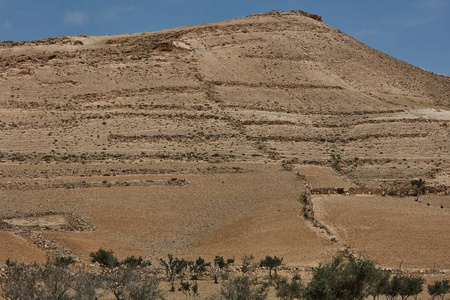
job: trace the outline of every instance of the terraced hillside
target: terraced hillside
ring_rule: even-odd
[[[252,253],[258,257],[268,254],[283,256],[290,264],[310,266],[335,255],[337,250],[348,245],[387,266],[397,266],[403,259],[408,268],[450,268],[448,257],[449,242],[450,130],[450,77],[431,73],[374,50],[326,24],[317,16],[295,11],[290,13],[274,12],[229,21],[137,34],[97,37],[81,36],[54,38],[38,41],[0,43],[0,177],[1,233],[0,260],[10,257],[25,260],[43,259],[48,251],[65,252],[87,260],[87,254],[101,247],[114,249],[119,256],[133,254],[156,258],[171,252],[187,257],[225,255],[238,257]],[[429,206],[399,205],[400,201],[415,201],[411,198],[379,197],[376,204],[386,208],[395,203],[396,230],[407,228],[401,238],[417,241],[419,251],[409,251],[412,246],[385,232],[386,228],[368,218],[355,221],[355,215],[344,215],[322,198],[316,206],[336,238],[330,236],[303,217],[305,184],[318,188],[411,188],[411,179],[424,178],[427,187],[439,187],[439,198]],[[359,225],[370,227],[372,240],[391,238],[394,243],[362,243],[347,234],[348,225],[358,234]],[[426,226],[427,220],[438,219],[439,234],[423,237],[418,228],[408,225],[411,218]],[[369,214],[377,206],[357,210]],[[383,251],[390,246],[396,251]]]

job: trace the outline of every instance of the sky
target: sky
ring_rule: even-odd
[[[84,34],[89,35],[103,35],[144,32],[219,21],[242,17],[255,13],[262,13],[274,10],[301,10],[322,16],[325,23],[350,35],[369,46],[414,65],[436,73],[450,75],[450,0],[231,0],[79,0],[0,0],[0,41],[12,40],[16,41],[41,39],[55,36]]]

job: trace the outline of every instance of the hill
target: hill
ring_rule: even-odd
[[[115,250],[120,257],[131,254],[157,258],[170,252],[187,257],[223,255],[238,257],[252,253],[256,256],[278,255],[293,265],[312,266],[331,257],[347,246],[390,267],[397,267],[403,259],[405,268],[449,268],[449,206],[450,165],[449,161],[450,77],[431,73],[384,54],[325,24],[320,17],[299,11],[274,12],[234,20],[146,33],[100,37],[80,36],[51,38],[38,41],[0,43],[0,195],[3,243],[0,247],[0,260],[10,257],[25,260],[43,259],[47,252],[63,252],[87,260],[89,252],[101,247]],[[397,196],[417,193],[410,180],[425,179],[427,195],[416,198]],[[306,205],[312,205],[322,227],[304,218]],[[312,188],[312,204],[304,204],[305,185]],[[313,194],[346,192],[352,187],[355,195],[317,196]],[[368,201],[361,201],[361,194],[373,194]]]

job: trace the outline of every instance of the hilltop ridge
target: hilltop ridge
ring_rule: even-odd
[[[287,12],[276,10],[274,10],[269,12],[261,14],[253,14],[248,17],[267,16],[276,16],[280,17],[288,15],[298,15],[308,17],[321,22],[323,21],[321,16],[313,14],[308,13],[301,10],[293,10],[289,12]]]

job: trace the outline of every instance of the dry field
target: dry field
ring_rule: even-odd
[[[38,188],[30,190],[1,191],[3,221],[11,226],[5,234],[9,239],[25,242],[16,235],[23,236],[29,231],[40,233],[45,245],[61,247],[60,251],[88,260],[88,254],[101,248],[114,249],[119,257],[124,257],[132,253],[156,259],[170,253],[192,259],[200,255],[211,260],[217,255],[240,258],[252,254],[260,259],[270,252],[282,256],[292,265],[309,265],[330,257],[336,253],[337,247],[316,233],[303,219],[301,196],[304,191],[304,182],[294,173],[284,171],[278,164],[229,164],[181,163],[176,164],[179,170],[171,172],[172,164],[168,164],[166,169],[159,169],[165,164],[159,163],[147,166],[147,172],[154,175],[122,175],[106,176],[100,175],[74,179],[68,182],[78,188]],[[0,252],[0,258],[5,260],[16,247],[17,241]],[[35,256],[28,256],[29,261],[43,257],[41,250],[35,250]],[[55,181],[40,179],[38,187],[47,186],[46,182]],[[34,236],[29,236],[30,243],[38,239]],[[54,212],[49,215],[39,213],[48,211]]]
[[[371,257],[382,265],[394,269],[399,268],[400,264],[404,269],[426,269],[434,267],[442,269],[450,269],[449,251],[450,245],[449,229],[450,225],[450,217],[448,209],[441,209],[439,206],[450,207],[450,200],[448,196],[428,196],[420,197],[418,202],[412,197],[386,197],[367,195],[350,196],[346,195],[324,195],[313,197],[313,200],[317,218],[326,223],[339,240],[344,240],[352,250],[366,257]]]
[[[326,24],[297,12],[274,12],[218,23],[185,27],[157,32],[101,37],[82,36],[53,38],[40,41],[0,43],[0,252],[0,260],[43,261],[48,253],[66,253],[88,263],[89,253],[101,247],[114,250],[117,256],[140,255],[156,260],[170,252],[186,258],[205,257],[210,260],[216,255],[239,258],[252,254],[258,259],[266,255],[282,256],[289,266],[311,267],[328,260],[346,247],[391,268],[416,269],[445,271],[449,269],[450,103],[450,77],[430,73],[372,49]],[[351,195],[322,195],[312,197],[317,217],[332,230],[338,241],[331,243],[331,237],[303,217],[304,205],[301,201],[307,184],[313,188],[378,188],[411,187],[411,180],[423,178],[430,187],[441,186],[444,193],[421,196],[418,204],[413,198]]]

